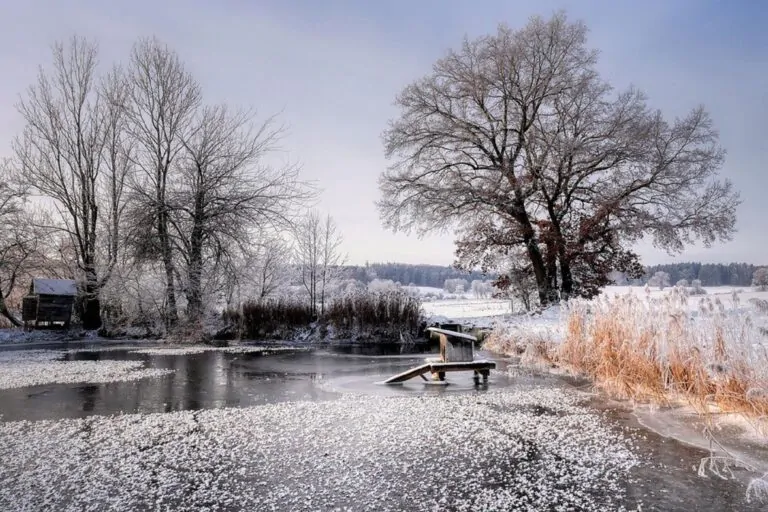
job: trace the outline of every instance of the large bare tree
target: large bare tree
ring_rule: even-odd
[[[222,262],[232,260],[237,252],[246,252],[249,245],[258,243],[256,235],[269,229],[287,228],[292,225],[298,208],[313,195],[312,189],[299,179],[299,169],[296,165],[276,166],[268,165],[264,158],[273,150],[282,132],[271,117],[258,125],[249,111],[232,111],[225,106],[204,107],[195,119],[192,130],[182,138],[183,150],[178,161],[179,173],[169,198],[171,237],[186,266],[185,292],[187,301],[187,318],[195,322],[202,312],[203,272],[213,270]]]
[[[26,277],[27,265],[37,251],[37,238],[25,219],[23,206],[24,192],[11,186],[13,178],[9,162],[4,161],[0,163],[0,314],[17,327],[22,323],[10,310],[7,303],[8,298],[17,290],[18,282],[22,277]]]
[[[14,144],[20,179],[32,192],[51,199],[61,222],[55,227],[68,235],[75,251],[81,296],[80,316],[85,328],[95,328],[101,325],[99,291],[109,277],[116,260],[119,213],[122,207],[122,187],[129,167],[124,154],[121,116],[124,82],[118,70],[101,82],[97,74],[97,45],[74,36],[67,45],[57,43],[53,48],[53,64],[50,70],[41,69],[36,84],[30,87],[17,107],[27,125]],[[103,211],[110,212],[108,218],[103,217]]]
[[[516,31],[501,25],[496,34],[465,41],[461,47],[438,61],[430,74],[406,87],[396,100],[401,112],[384,133],[385,153],[394,163],[380,178],[382,197],[379,205],[385,224],[395,229],[418,229],[423,232],[459,228],[458,261],[467,267],[484,261],[489,252],[516,253],[521,248],[536,282],[542,305],[574,293],[589,295],[606,283],[611,269],[636,271],[640,263],[628,246],[646,235],[667,251],[680,251],[685,244],[698,240],[706,244],[728,239],[734,230],[738,198],[729,181],[717,179],[724,155],[709,117],[701,107],[671,124],[649,109],[642,94],[632,89],[616,95],[596,71],[597,53],[586,46],[587,28],[559,13],[548,20],[534,18],[523,28]]]
[[[170,213],[168,201],[169,180],[177,157],[183,146],[183,142],[192,129],[192,122],[201,102],[200,86],[185,68],[178,55],[156,39],[143,39],[134,46],[131,56],[128,74],[129,80],[127,115],[130,134],[136,144],[134,160],[139,170],[132,188],[133,207],[131,212],[132,228],[128,238],[138,246],[142,257],[157,258],[163,263],[165,273],[166,327],[174,327],[178,321],[176,273],[170,230]]]

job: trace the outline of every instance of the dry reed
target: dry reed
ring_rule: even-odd
[[[708,413],[714,405],[719,411],[743,413],[754,418],[768,417],[768,339],[764,334],[765,315],[758,307],[748,308],[740,307],[736,299],[729,308],[718,299],[705,298],[698,300],[698,308],[692,308],[685,290],[676,288],[663,298],[641,298],[631,294],[610,299],[602,297],[592,301],[572,301],[563,307],[564,331],[562,342],[543,344],[538,338],[528,343],[537,345],[535,353],[546,347],[542,358],[588,377],[612,395],[632,400],[665,404],[686,402],[702,413]],[[508,353],[521,353],[522,342],[519,338],[507,343],[515,350],[504,350],[504,344],[497,340],[489,345],[493,351],[500,348]]]

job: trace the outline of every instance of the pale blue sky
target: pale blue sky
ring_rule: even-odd
[[[450,47],[458,45],[465,34],[472,36],[492,32],[499,22],[521,27],[533,13],[547,16],[561,8],[591,27],[591,45],[601,50],[600,70],[620,89],[632,83],[648,93],[652,105],[675,117],[702,102],[710,110],[729,155],[723,173],[734,181],[743,194],[735,241],[707,250],[693,248],[679,259],[768,263],[768,239],[766,235],[768,138],[765,131],[768,103],[768,2],[748,1],[493,1],[288,1],[191,1],[137,0],[129,2],[81,1],[0,1],[0,156],[9,154],[11,137],[23,127],[14,106],[19,94],[34,80],[38,64],[48,63],[50,45],[75,33],[99,40],[104,64],[126,59],[132,43],[140,36],[156,35],[180,53],[203,86],[206,100],[254,107],[264,114],[279,112],[290,130],[283,144],[287,158],[301,162],[305,177],[320,182],[324,190],[318,207],[334,216],[342,229],[351,262],[396,261],[448,264],[453,260],[452,234],[424,239],[391,234],[382,228],[373,202],[378,198],[376,179],[386,165],[379,135],[395,112],[392,101],[403,86],[428,72],[432,63]],[[647,264],[672,261],[666,254],[644,246],[639,249]]]

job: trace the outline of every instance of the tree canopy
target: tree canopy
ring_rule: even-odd
[[[631,244],[645,237],[672,254],[697,241],[707,245],[732,237],[739,198],[729,181],[718,178],[725,154],[710,116],[702,106],[695,107],[686,116],[670,121],[648,106],[644,93],[634,88],[618,92],[596,71],[598,52],[587,46],[587,27],[559,13],[547,20],[536,17],[518,31],[502,25],[495,34],[465,41],[434,64],[431,73],[407,86],[395,100],[400,112],[383,133],[384,146],[391,165],[380,177],[381,198],[378,204],[384,223],[395,230],[433,231],[457,228],[457,265],[468,268],[522,267],[535,279],[541,304],[575,295],[592,296],[609,283],[612,270],[639,277],[643,270]]]

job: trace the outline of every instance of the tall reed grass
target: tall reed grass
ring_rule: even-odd
[[[538,336],[531,340],[514,339],[492,340],[491,348],[527,355],[559,365],[590,378],[599,386],[618,397],[665,404],[687,402],[703,413],[710,411],[713,405],[722,411],[744,413],[755,418],[765,418],[768,414],[768,341],[763,323],[766,319],[761,307],[768,313],[768,303],[755,298],[752,307],[744,307],[736,294],[727,304],[716,298],[691,299],[683,288],[675,288],[662,299],[629,295],[609,299],[603,296],[591,301],[572,301],[563,306],[562,320],[565,324],[560,342],[546,340]]]
[[[341,336],[357,336],[365,334],[374,334],[381,338],[391,337],[390,341],[397,341],[404,333],[414,337],[418,335],[422,326],[423,316],[419,300],[400,291],[388,291],[378,292],[360,291],[347,294],[330,301],[323,316],[317,320],[309,303],[299,299],[279,298],[245,302],[241,309],[231,309],[223,312],[223,318],[228,324],[236,326],[240,337],[250,339],[290,335],[291,330],[310,328],[316,321],[321,333],[327,333],[328,327],[333,327],[335,334]]]
[[[309,304],[303,301],[287,298],[279,298],[255,300],[245,302],[240,309],[231,309],[224,311],[223,316],[224,320],[238,327],[239,337],[250,339],[260,339],[278,334],[287,329],[306,327],[312,323],[314,314]]]
[[[423,318],[420,301],[416,298],[401,291],[387,291],[377,292],[361,291],[344,295],[332,301],[326,313],[325,320],[339,330],[349,332],[361,332],[373,330],[381,330],[393,333],[407,333],[415,336],[419,334]]]

